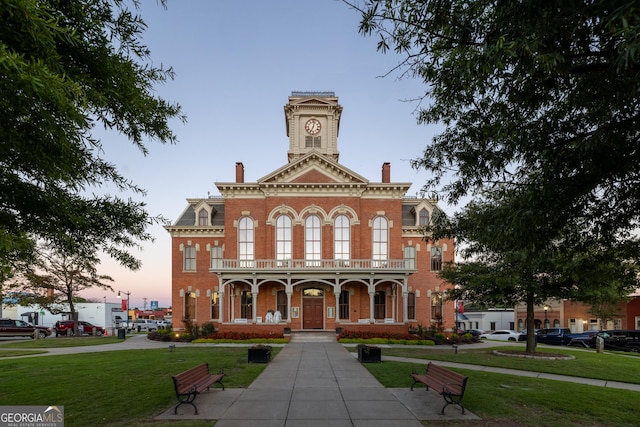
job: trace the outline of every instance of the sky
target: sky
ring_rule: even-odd
[[[373,182],[380,182],[383,162],[391,162],[391,182],[412,182],[407,197],[419,194],[428,172],[412,170],[409,160],[418,157],[439,129],[435,126],[418,125],[415,113],[419,104],[412,100],[424,95],[425,87],[421,81],[390,73],[402,58],[376,51],[377,37],[366,37],[358,33],[360,15],[343,2],[335,0],[253,0],[233,1],[211,0],[169,0],[165,10],[157,1],[144,0],[139,12],[148,27],[141,41],[150,48],[152,64],[174,67],[175,79],[155,88],[157,95],[182,106],[187,122],[170,122],[178,141],[175,145],[164,145],[154,141],[145,142],[149,152],[146,157],[124,137],[114,132],[96,131],[105,149],[104,157],[116,165],[122,174],[147,191],[146,196],[131,195],[144,202],[151,216],[161,215],[173,224],[187,205],[186,199],[219,195],[214,182],[234,182],[236,161],[245,164],[245,182],[254,182],[287,163],[288,140],[285,128],[284,108],[292,91],[334,91],[343,107],[338,144],[341,164]],[[147,308],[156,300],[161,308],[171,306],[171,244],[169,234],[160,224],[149,229],[155,240],[134,253],[143,263],[138,271],[129,271],[108,258],[103,259],[98,272],[112,276],[114,292],[93,289],[82,292],[81,296],[116,303],[118,291],[130,292],[130,307]],[[452,213],[451,208],[441,204],[446,213]]]

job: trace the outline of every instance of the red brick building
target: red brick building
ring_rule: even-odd
[[[543,305],[536,307],[534,312],[536,328],[568,328],[575,333],[579,333],[590,330],[629,330],[640,329],[640,288],[618,303],[614,318],[604,323],[593,314],[590,305],[570,300],[549,300]],[[526,306],[522,304],[515,307],[514,315],[516,320],[518,330],[524,330],[526,323]]]
[[[436,276],[444,262],[453,261],[453,241],[428,241],[423,238],[424,227],[438,208],[435,200],[406,197],[411,183],[391,182],[391,164],[383,163],[380,182],[372,182],[339,163],[338,138],[342,108],[333,92],[293,92],[284,108],[289,147],[286,164],[256,182],[244,182],[244,164],[236,163],[235,181],[215,183],[220,196],[203,199],[187,199],[187,207],[173,225],[165,227],[172,237],[172,300],[174,329],[181,329],[187,320],[199,325],[212,321],[220,331],[237,330],[283,334],[284,328],[292,330],[383,330],[406,332],[410,325],[429,326],[437,322],[447,329],[454,328],[455,316],[453,304],[445,299],[446,285]]]

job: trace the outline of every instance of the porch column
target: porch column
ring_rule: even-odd
[[[286,291],[287,301],[287,316],[286,323],[291,324],[291,300],[293,292],[288,290]]]
[[[287,324],[291,324],[292,320],[291,319],[291,301],[293,293],[293,286],[291,282],[291,274],[289,271],[287,274],[287,282],[285,286],[285,291],[287,298]]]
[[[369,300],[370,310],[370,314],[369,319],[370,323],[374,323],[375,322],[374,315],[374,302],[375,292],[373,292],[369,291],[369,296],[370,302]]]
[[[398,322],[397,315],[397,306],[398,302],[397,293],[397,284],[393,283],[395,284],[392,284],[392,317],[394,322]]]
[[[225,297],[224,286],[222,286],[219,292],[218,298],[219,310],[219,317],[218,319],[219,323],[223,323],[224,315],[224,307]]]
[[[230,289],[230,322],[234,322],[235,320],[235,286],[231,286]]]
[[[402,295],[403,311],[403,322],[406,323],[408,322],[408,292],[404,291],[404,288],[403,291]]]
[[[408,280],[406,276],[403,280],[402,291],[403,314],[403,321],[405,324],[408,323],[408,293],[409,295],[408,288]]]
[[[373,272],[372,275],[369,280],[368,291],[370,302],[369,300],[370,310],[369,323],[375,323],[374,313],[375,291],[375,284],[373,276]]]
[[[252,323],[256,324],[257,320],[257,308],[258,304],[259,288],[256,277],[254,275],[252,286],[251,284],[252,300]]]
[[[335,313],[335,317],[334,317],[336,325],[340,324],[339,305],[339,300],[341,292],[341,288],[338,277],[336,277],[335,282],[333,286],[335,301],[335,307],[334,311]]]

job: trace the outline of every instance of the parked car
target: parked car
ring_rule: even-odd
[[[158,331],[158,325],[156,320],[148,319],[137,319],[130,323],[130,330],[139,332],[143,332]]]
[[[164,320],[158,320],[157,323],[158,328],[161,329],[168,329],[172,327],[172,323],[170,321]]]
[[[526,335],[516,331],[510,330],[498,330],[490,332],[479,335],[481,339],[488,339],[506,341],[526,341]]]
[[[607,350],[614,350],[640,353],[640,330],[606,330],[601,332],[600,336],[604,337],[604,348]],[[595,341],[597,337],[592,337],[592,346],[595,347]]]
[[[585,348],[595,347],[595,340],[597,336],[602,336],[602,331],[592,330],[579,333],[571,334],[570,337],[571,338],[567,345],[570,346],[584,347]]]
[[[95,325],[89,322],[83,321],[79,321],[78,326],[79,333],[82,335],[84,334],[93,335],[95,328],[95,336],[102,336],[105,331],[103,327]],[[57,321],[54,327],[55,332],[57,337],[61,335],[67,335],[74,330],[74,320],[67,320],[65,321]]]
[[[570,342],[572,338],[572,334],[569,328],[544,328],[539,330],[536,334],[536,338],[537,342],[542,344],[561,345],[566,345]]]
[[[37,336],[42,339],[52,334],[51,329],[40,326],[35,326],[30,323],[21,320],[17,320],[2,318],[0,321],[0,336],[5,337],[28,337],[35,338]]]

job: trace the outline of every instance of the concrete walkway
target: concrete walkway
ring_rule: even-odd
[[[436,393],[423,388],[409,389],[385,389],[345,347],[335,341],[335,335],[329,336],[318,334],[294,338],[277,355],[247,389],[217,389],[201,394],[195,401],[200,413],[196,416],[192,407],[188,405],[181,405],[176,416],[171,408],[156,418],[156,420],[217,419],[216,427],[249,427],[253,426],[270,427],[283,426],[290,427],[333,426],[418,427],[422,426],[419,420],[475,420],[479,418],[468,411],[463,416],[459,407],[450,404],[443,415],[439,414],[445,401]]]

